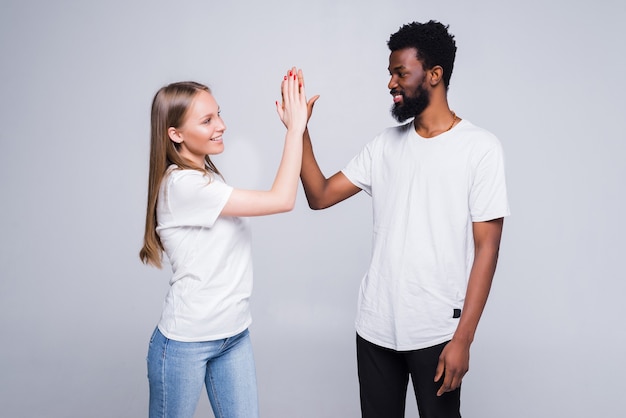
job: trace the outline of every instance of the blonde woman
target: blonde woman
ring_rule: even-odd
[[[301,165],[303,135],[307,120],[307,105],[301,74],[294,66],[282,79],[282,104],[276,103],[277,111],[287,130],[282,158],[272,187],[266,191],[239,190],[226,184],[210,157],[224,150],[223,135],[226,129],[219,107],[209,88],[194,82],[173,83],[160,89],[153,98],[151,118],[151,143],[148,199],[144,245],[139,254],[143,262],[161,268],[163,251],[167,256],[173,273],[160,320],[150,340],[147,362],[150,391],[149,417],[193,417],[202,387],[206,388],[216,418],[258,417],[258,407],[255,368],[248,330],[251,319],[248,303],[252,288],[251,242],[247,217],[273,214],[293,210]]]

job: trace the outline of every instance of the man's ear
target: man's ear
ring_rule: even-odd
[[[179,144],[183,142],[183,138],[181,133],[180,132],[180,131],[173,127],[169,127],[167,132],[170,139],[174,142]]]
[[[442,80],[443,76],[443,68],[440,66],[435,66],[429,70],[428,71],[428,72],[430,76],[430,83],[432,87],[434,87],[439,84]]]

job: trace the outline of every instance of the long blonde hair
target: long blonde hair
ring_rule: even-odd
[[[153,99],[151,112],[150,159],[147,208],[144,238],[144,243],[139,255],[143,262],[161,269],[162,263],[163,246],[156,230],[157,223],[156,211],[159,189],[168,167],[173,164],[180,169],[193,169],[221,175],[207,154],[205,158],[206,166],[204,170],[200,169],[178,153],[180,145],[171,141],[168,135],[168,127],[180,128],[184,124],[187,113],[197,94],[201,91],[211,92],[207,86],[194,82],[188,81],[169,84],[158,91]]]

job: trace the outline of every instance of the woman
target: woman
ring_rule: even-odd
[[[202,388],[205,384],[215,417],[258,417],[258,407],[255,369],[248,329],[251,319],[248,303],[252,288],[252,273],[249,225],[245,217],[271,214],[289,211],[294,207],[301,163],[302,139],[307,119],[307,105],[300,72],[293,67],[285,76],[281,86],[283,104],[276,103],[278,115],[287,128],[283,154],[272,188],[268,191],[238,190],[226,184],[210,158],[224,149],[222,136],[226,127],[220,116],[219,107],[209,88],[194,82],[173,83],[160,89],[154,97],[151,116],[151,146],[148,200],[144,245],[140,253],[142,261],[160,268],[164,251],[169,259],[173,272],[160,321],[150,340],[147,362],[150,391],[150,417],[193,417]]]

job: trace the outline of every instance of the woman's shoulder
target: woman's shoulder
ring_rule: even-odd
[[[172,164],[168,168],[166,172],[166,177],[169,183],[173,184],[181,182],[197,182],[199,181],[211,183],[214,180],[215,176],[208,172],[194,169],[181,168],[176,165]]]
[[[228,190],[232,188],[226,184],[219,175],[206,171],[191,169],[180,168],[172,164],[168,169],[164,183],[164,187],[171,193],[176,194],[191,195],[208,193],[212,194],[216,193],[220,194],[224,190]]]

